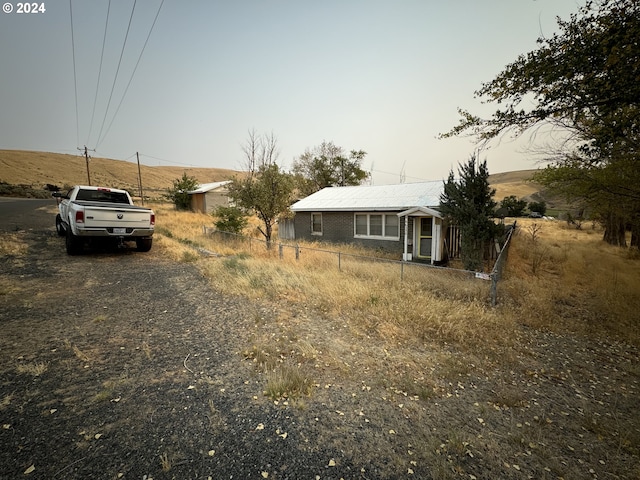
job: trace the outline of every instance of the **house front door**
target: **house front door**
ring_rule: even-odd
[[[425,260],[431,260],[432,252],[433,230],[433,226],[432,217],[419,217],[420,228],[418,230],[418,250],[417,254],[418,258]]]

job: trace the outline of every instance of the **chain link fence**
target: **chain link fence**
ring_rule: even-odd
[[[203,234],[223,244],[236,252],[269,257],[286,261],[300,262],[301,265],[322,265],[336,268],[340,271],[357,273],[358,269],[367,264],[375,265],[384,264],[390,271],[394,271],[399,281],[410,281],[421,282],[426,280],[425,273],[430,273],[428,281],[432,284],[435,273],[444,280],[448,278],[456,278],[474,282],[482,281],[488,284],[489,295],[492,306],[497,305],[497,284],[500,279],[507,255],[507,251],[515,225],[509,231],[491,273],[485,273],[455,268],[437,266],[426,263],[409,262],[332,250],[317,248],[306,245],[290,244],[274,241],[268,242],[263,239],[231,233],[219,230],[214,227],[203,226]]]

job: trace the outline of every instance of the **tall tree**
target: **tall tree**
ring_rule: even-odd
[[[475,153],[470,158],[466,164],[460,164],[458,169],[459,179],[455,179],[452,169],[444,186],[444,190],[440,198],[440,205],[439,209],[445,218],[460,228],[461,238],[461,254],[464,266],[468,270],[482,270],[483,263],[484,249],[488,242],[494,238],[499,228],[492,219],[493,214],[496,204],[492,198],[495,193],[495,189],[491,189],[488,180],[489,174],[486,161],[478,164]]]
[[[640,117],[640,3],[636,0],[589,1],[566,21],[558,20],[559,32],[550,37],[538,39],[538,49],[521,56],[475,94],[499,105],[499,109],[487,120],[460,109],[461,122],[444,136],[473,134],[481,143],[511,132],[517,136],[545,125],[564,133],[561,144],[555,145],[549,160],[552,164],[537,179],[568,196],[579,197],[586,201],[605,226],[604,240],[612,244],[625,245],[625,224],[631,224],[633,232],[640,230]],[[640,244],[636,232],[631,244]]]
[[[279,217],[287,214],[293,199],[294,180],[291,175],[281,170],[277,164],[278,152],[276,137],[272,134],[268,136],[259,136],[254,131],[250,131],[247,141],[243,148],[245,155],[246,164],[249,169],[249,175],[243,178],[235,178],[229,187],[229,196],[237,206],[252,212],[261,220],[262,225],[257,227],[267,242],[271,241],[273,227]]]
[[[321,145],[308,149],[294,161],[292,171],[298,180],[298,187],[302,195],[309,195],[323,188],[331,186],[338,186],[359,185],[369,177],[369,173],[362,169],[361,164],[367,153],[361,150],[352,150],[348,156],[344,152],[343,148],[335,145],[331,142],[323,142]]]

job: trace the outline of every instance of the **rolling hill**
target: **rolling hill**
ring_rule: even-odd
[[[48,183],[62,188],[66,185],[87,184],[86,163],[84,157],[77,155],[15,150],[0,150],[0,181],[12,185],[28,185],[35,189],[43,189]],[[217,168],[205,168],[170,166],[153,166],[141,165],[141,174],[145,196],[152,198],[160,198],[165,191],[172,186],[172,182],[185,172],[202,183],[207,183],[231,179],[236,175],[243,175],[239,171]],[[489,179],[492,187],[496,189],[495,200],[499,202],[505,197],[512,195],[527,201],[546,201],[550,209],[565,209],[566,205],[558,198],[551,195],[540,185],[530,181],[536,170],[522,170],[489,175]],[[91,158],[90,163],[90,176],[93,184],[127,189],[133,193],[138,193],[138,168],[136,163],[127,161],[99,158]]]
[[[82,156],[42,152],[10,150],[0,150],[0,182],[16,185],[28,185],[34,188],[43,188],[48,183],[62,188],[66,185],[87,184],[86,160]],[[183,172],[194,177],[201,183],[206,183],[227,180],[240,173],[234,170],[215,168],[203,168],[168,166],[151,166],[141,165],[140,169],[145,196],[158,197],[172,185],[173,180],[182,176]],[[91,158],[89,167],[92,184],[126,189],[132,192],[138,192],[138,168],[136,163],[102,158]]]

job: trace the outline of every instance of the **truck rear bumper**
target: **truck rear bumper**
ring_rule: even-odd
[[[117,227],[108,227],[106,228],[100,227],[94,228],[84,228],[82,229],[78,228],[74,234],[80,237],[115,237],[113,238],[121,237],[125,238],[130,237],[137,238],[144,237],[148,238],[152,237],[154,230],[145,228]]]

